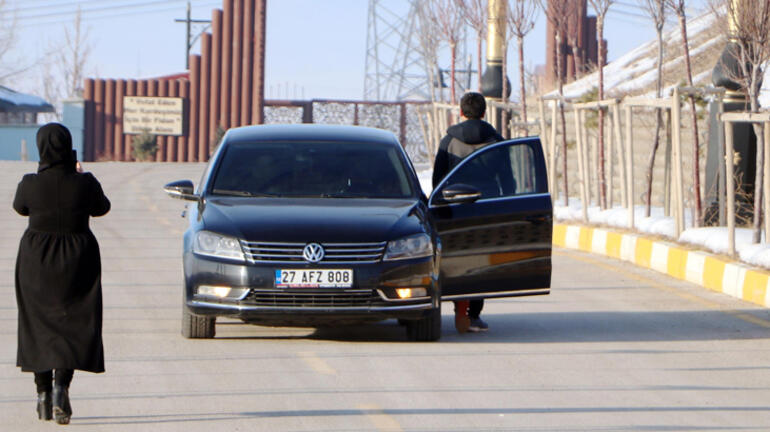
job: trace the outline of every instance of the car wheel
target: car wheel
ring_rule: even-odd
[[[407,322],[406,327],[407,338],[411,341],[435,341],[439,339],[441,335],[441,310],[440,306],[437,308],[432,310],[429,315],[419,320],[409,321]]]
[[[206,317],[193,314],[183,305],[182,330],[182,336],[189,339],[194,338],[207,339],[214,338],[215,334],[215,317]]]

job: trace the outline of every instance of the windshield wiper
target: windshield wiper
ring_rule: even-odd
[[[251,197],[275,197],[278,195],[275,195],[260,193],[259,194],[246,191],[236,190],[217,189],[213,189],[213,194],[224,195],[234,196]]]

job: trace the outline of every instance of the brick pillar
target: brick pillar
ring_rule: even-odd
[[[255,0],[245,0],[244,9],[242,60],[241,108],[240,125],[250,125],[252,118],[252,110],[254,63],[254,45],[255,37],[254,33],[255,21],[254,11],[255,7]]]
[[[183,135],[178,138],[177,143],[177,157],[176,161],[181,162],[187,161],[187,155],[189,136],[191,128],[190,123],[191,102],[190,97],[190,81],[186,79],[184,80],[179,80],[179,95],[183,98],[184,104],[184,114]]]
[[[211,66],[210,105],[209,130],[210,142],[213,142],[217,130],[220,125],[220,97],[222,69],[222,23],[223,15],[222,10],[216,9],[212,12],[212,40],[211,57],[212,61]]]
[[[234,5],[233,0],[223,0],[223,22],[222,45],[222,64],[220,96],[221,97],[220,110],[220,123],[223,128],[228,129],[231,125],[231,117],[230,112],[231,106],[233,50],[233,13]]]
[[[253,94],[252,99],[253,103],[252,110],[252,124],[264,124],[264,105],[265,99],[264,95],[265,57],[266,29],[266,0],[256,0],[255,21],[255,40]]]
[[[157,162],[162,162],[166,161],[166,150],[168,139],[168,137],[164,135],[157,135],[157,148],[155,160]],[[163,97],[168,96],[168,80],[159,80],[158,83],[158,96]]]
[[[177,162],[177,146],[178,136],[168,136],[166,142],[166,146],[165,161],[170,162]],[[179,97],[179,80],[174,80],[172,81],[168,81],[168,95],[171,97]]]
[[[105,121],[104,117],[105,85],[105,81],[101,79],[95,81],[95,95],[94,99],[95,109],[94,136],[94,147],[93,160],[98,161],[102,160],[104,156],[104,125]]]

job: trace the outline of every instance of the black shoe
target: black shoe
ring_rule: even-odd
[[[72,412],[68,394],[68,388],[59,385],[55,385],[52,394],[53,415],[57,424],[69,424]]]
[[[50,391],[38,393],[37,404],[37,408],[38,418],[41,420],[52,420],[52,400]]]

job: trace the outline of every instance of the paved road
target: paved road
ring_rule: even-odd
[[[217,325],[217,340],[187,341],[179,335],[181,295],[180,235],[184,227],[181,202],[165,198],[159,188],[169,180],[200,178],[202,165],[89,163],[113,202],[112,213],[92,223],[102,248],[104,268],[106,374],[77,373],[71,389],[75,430],[138,431],[236,431],[505,431],[536,430],[585,431],[770,430],[770,311],[612,260],[564,250],[555,251],[552,296],[489,301],[485,313],[491,328],[490,333],[458,335],[453,329],[449,306],[444,309],[443,339],[437,343],[408,343],[395,321],[355,329],[327,330],[255,327],[227,321]],[[0,431],[50,430],[58,426],[35,419],[33,378],[15,368],[16,316],[13,282],[16,247],[27,221],[9,209],[17,181],[35,164],[0,162],[0,290]]]

